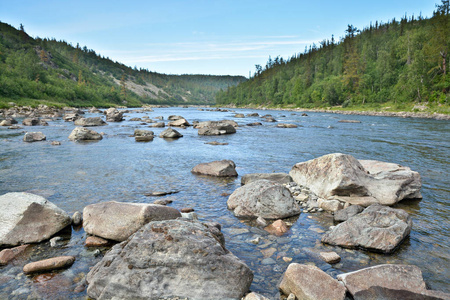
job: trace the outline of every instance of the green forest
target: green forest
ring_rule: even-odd
[[[400,20],[392,20],[386,23],[376,22],[361,30],[349,24],[345,34],[339,41],[332,37],[310,47],[286,60],[280,57],[270,58],[265,66],[257,65],[254,75],[247,81],[220,92],[215,96],[218,105],[285,107],[317,108],[366,109],[376,110],[383,109],[401,110],[423,105],[434,112],[449,113],[450,83],[448,56],[450,45],[450,27],[449,0],[443,0],[436,8],[431,18],[405,16]]]
[[[33,105],[44,104],[52,106],[72,106],[81,107],[96,106],[100,107],[113,106],[140,106],[144,104],[166,105],[209,104],[214,104],[214,98],[217,91],[228,88],[246,80],[243,76],[180,75],[171,75],[161,74],[144,69],[131,68],[118,62],[113,61],[98,54],[93,50],[78,45],[74,46],[64,41],[44,38],[32,38],[27,34],[23,25],[17,29],[5,23],[0,22],[0,108],[8,107],[10,102],[20,105]]]

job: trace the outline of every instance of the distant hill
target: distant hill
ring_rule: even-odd
[[[420,17],[404,17],[399,21],[394,19],[386,23],[376,22],[361,30],[349,25],[345,36],[338,41],[332,38],[311,46],[302,53],[296,54],[287,60],[277,57],[269,60],[265,66],[256,66],[255,74],[251,79],[217,94],[216,99],[218,105],[254,106],[286,106],[306,108],[343,107],[348,109],[357,108],[382,109],[394,106],[398,109],[415,107],[419,109],[433,107],[438,111],[449,113],[450,91],[450,25],[449,0],[443,0],[441,5],[437,5],[433,17],[428,19]]]
[[[168,105],[191,104],[215,105],[214,97],[217,91],[228,88],[246,80],[243,76],[181,75],[166,75],[142,69],[134,69],[104,57],[87,47],[73,46],[64,41],[57,41],[53,39],[32,38],[25,31],[22,25],[17,29],[5,23],[0,22],[0,107],[6,107],[8,102],[14,102],[20,105],[32,105],[43,104],[61,106],[67,105],[84,107],[91,106],[139,106],[143,104],[157,104]]]

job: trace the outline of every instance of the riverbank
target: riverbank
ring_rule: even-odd
[[[379,116],[388,117],[416,118],[432,119],[441,120],[450,120],[450,114],[446,113],[441,113],[434,111],[432,111],[423,106],[415,106],[408,111],[398,111],[376,110],[360,110],[362,109],[348,110],[341,108],[343,107],[323,108],[307,108],[283,107],[273,107],[257,106],[249,105],[240,107],[232,106],[222,106],[228,108],[245,108],[249,109],[270,110],[306,112],[318,112],[338,114],[349,115]],[[446,111],[446,109],[442,109],[441,111]]]

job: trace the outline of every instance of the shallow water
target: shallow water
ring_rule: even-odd
[[[154,112],[126,114],[126,119],[147,115],[153,118],[158,116],[181,115],[190,121],[233,119],[240,124],[237,134],[211,137],[198,136],[196,128],[178,129],[185,137],[171,141],[157,138],[147,143],[137,143],[131,136],[135,128],[150,129],[157,135],[165,128],[146,128],[137,122],[124,121],[93,129],[106,134],[103,140],[97,142],[79,143],[69,141],[67,137],[75,126],[61,120],[50,122],[48,127],[26,127],[21,130],[0,129],[0,194],[33,190],[44,195],[51,201],[71,214],[76,211],[82,211],[86,205],[103,201],[143,202],[151,203],[157,199],[172,199],[174,208],[193,207],[201,220],[219,222],[222,226],[227,248],[250,266],[255,276],[251,289],[274,299],[279,297],[277,284],[288,264],[282,257],[292,258],[292,262],[314,264],[333,276],[337,274],[384,263],[398,263],[413,264],[420,267],[429,288],[450,292],[450,273],[448,269],[450,258],[449,226],[447,221],[449,192],[448,181],[450,154],[450,123],[446,121],[365,116],[346,116],[323,113],[310,113],[304,118],[299,112],[275,111],[235,110],[246,114],[257,111],[260,115],[271,114],[280,122],[300,125],[292,129],[276,128],[276,123],[263,122],[259,117],[234,118],[234,112],[201,111],[194,108],[157,108]],[[333,222],[329,213],[305,214],[290,220],[294,223],[288,234],[281,237],[271,236],[234,216],[226,207],[227,198],[223,193],[231,194],[240,184],[240,176],[248,173],[265,172],[288,172],[294,164],[333,152],[348,153],[359,159],[372,159],[397,163],[408,166],[421,174],[423,183],[423,200],[403,202],[397,206],[408,211],[413,217],[413,232],[393,256],[321,245],[320,237]],[[48,242],[33,246],[24,257],[7,266],[0,267],[0,298],[16,299],[31,298],[50,298],[55,299],[86,298],[86,292],[77,293],[73,291],[83,276],[102,256],[94,257],[94,249],[84,248],[85,232],[81,229],[62,233],[64,240],[55,248],[50,248]],[[26,276],[20,271],[25,263],[55,255],[74,255],[78,259],[70,269],[43,275]],[[190,171],[197,163],[231,158],[236,164],[239,178],[223,179],[193,175]],[[324,249],[338,252],[342,259],[337,265],[329,265],[317,258],[317,252]],[[47,136],[47,142],[26,143],[22,141],[24,130],[41,131]],[[179,193],[157,198],[143,196],[147,192],[179,190]],[[226,146],[215,146],[204,143],[210,141],[227,142]],[[361,123],[337,123],[343,119],[361,120]],[[248,241],[261,235],[261,244],[255,245]],[[62,141],[62,146],[49,145],[52,140]],[[244,124],[262,122],[262,126],[249,127]]]

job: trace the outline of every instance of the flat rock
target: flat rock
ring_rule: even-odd
[[[211,142],[207,142],[204,144],[215,145],[228,145],[228,143],[223,143],[215,141]]]
[[[195,166],[191,171],[192,173],[220,177],[234,177],[239,176],[235,170],[236,166],[234,162],[230,160],[222,160],[220,161],[215,161],[207,163],[202,163]]]
[[[191,126],[187,120],[183,118],[179,119],[172,121],[168,123],[168,126],[179,127],[186,127]]]
[[[101,117],[90,117],[88,118],[80,118],[76,120],[75,119],[74,125],[78,126],[87,127],[98,126],[102,126],[109,125],[104,121],[103,121]]]
[[[343,282],[350,294],[355,295],[372,287],[380,287],[384,289],[388,289],[418,293],[420,294],[426,290],[426,285],[423,279],[421,270],[417,266],[411,265],[385,264],[359,270],[352,272],[338,275],[337,279]]]
[[[361,123],[361,121],[357,120],[340,120],[337,122],[342,123]]]
[[[23,267],[23,272],[26,274],[39,272],[50,271],[52,270],[66,268],[72,265],[75,261],[75,257],[71,256],[59,256],[61,257],[56,257],[35,262],[27,264]]]
[[[102,140],[102,135],[93,130],[88,129],[84,127],[76,127],[71,133],[68,138],[73,141],[77,141],[81,140],[85,141],[90,140]]]
[[[55,234],[70,224],[71,220],[70,216],[51,202],[40,196],[28,193],[8,193],[0,196],[0,224],[0,246],[15,246],[20,244],[37,243],[50,238]]]
[[[285,173],[253,173],[251,174],[245,174],[241,179],[241,185],[244,185],[254,181],[263,179],[272,181],[277,182],[281,184],[286,184],[292,182],[292,179],[290,175]]]
[[[165,127],[165,123],[163,122],[158,122],[154,123],[148,126],[148,127],[161,128]]]
[[[46,136],[41,132],[27,132],[24,136],[23,141],[26,142],[31,142],[42,141],[46,140]]]
[[[291,263],[284,274],[281,282],[279,288],[282,293],[286,295],[293,293],[298,299],[307,300],[341,300],[345,299],[346,288],[337,281],[316,266]]]
[[[370,206],[360,213],[339,224],[329,231],[324,234],[322,238],[322,242],[327,244],[336,245],[347,248],[362,248],[373,251],[387,253],[393,252],[398,246],[410,233],[412,226],[412,220],[408,213],[400,209],[396,209],[376,204]]]
[[[419,173],[412,171],[408,168],[397,164],[369,160],[363,160],[359,161],[352,156],[339,153],[333,153],[306,162],[298,163],[292,168],[289,174],[297,184],[307,187],[315,194],[324,199],[330,200],[334,199],[344,202],[366,206],[377,203],[385,205],[392,205],[404,199],[421,198],[420,190],[421,186],[421,181]]]
[[[280,123],[275,127],[282,128],[297,128],[298,126],[294,124],[284,123]]]
[[[284,186],[278,183],[266,180],[258,180],[242,186],[234,191],[227,201],[227,205],[229,209],[233,210],[235,215],[239,217],[261,217],[267,219],[280,219],[300,214],[300,209],[293,198],[289,190]]]
[[[93,267],[86,277],[88,283],[87,296],[96,299],[153,299],[182,298],[203,300],[216,299],[241,299],[248,290],[253,278],[252,271],[241,261],[225,248],[223,235],[217,227],[194,221],[179,219],[151,222],[145,225],[127,240],[114,246],[103,258],[98,264]]]
[[[223,121],[207,121],[206,123],[202,122],[197,124],[196,128],[199,128],[198,133],[200,135],[205,135],[209,136],[220,135],[231,134],[236,133],[236,131],[235,126],[227,122]]]
[[[86,206],[83,211],[83,226],[86,233],[107,239],[117,241],[123,241],[145,224],[152,221],[180,218],[181,216],[180,212],[173,208],[161,205],[137,203],[128,203],[111,201]]]

